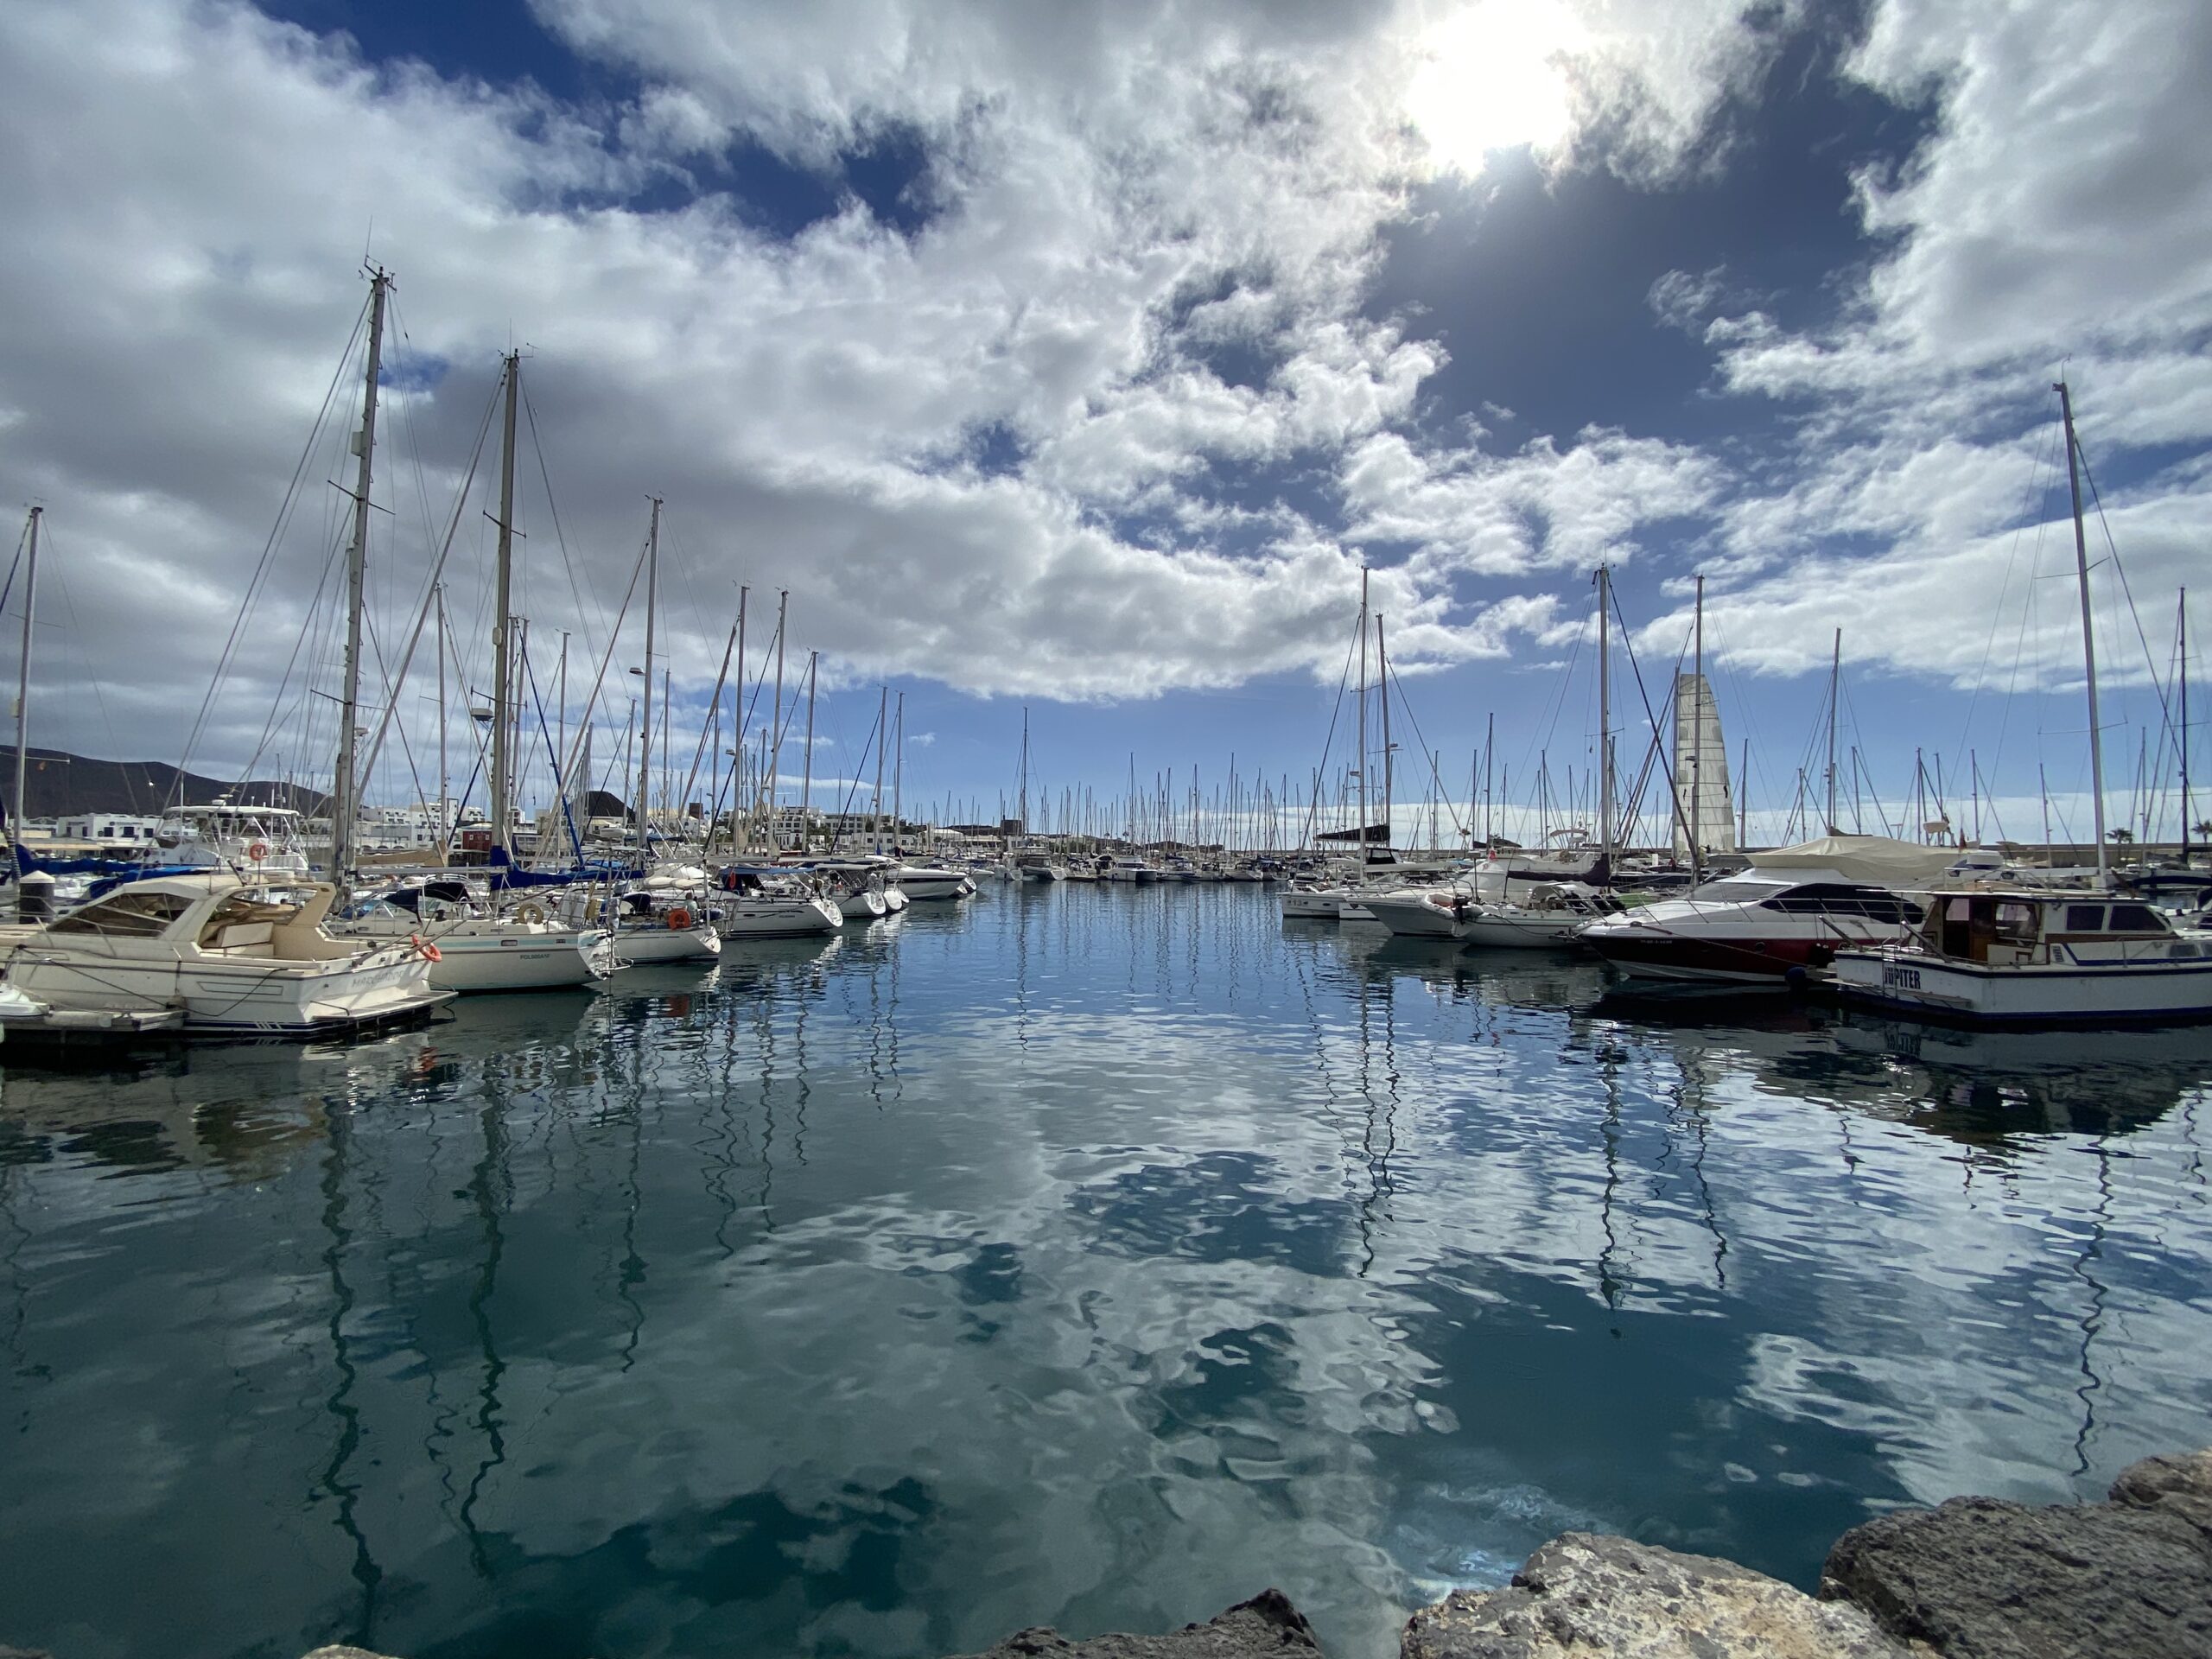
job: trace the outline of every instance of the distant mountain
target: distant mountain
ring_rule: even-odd
[[[321,791],[296,790],[281,783],[256,781],[242,786],[178,769],[166,761],[106,761],[35,747],[28,750],[26,779],[27,817],[35,819],[71,817],[90,812],[121,812],[155,815],[169,804],[206,804],[226,794],[241,804],[292,806],[313,816],[327,810],[327,796]],[[14,751],[0,747],[0,797],[12,791]]]

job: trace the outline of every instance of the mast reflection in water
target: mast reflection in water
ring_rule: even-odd
[[[1698,1013],[1614,1003],[1599,969],[1567,957],[1491,956],[1280,920],[1265,888],[1053,883],[998,888],[822,942],[734,945],[709,969],[633,969],[594,995],[477,1000],[433,1031],[345,1049],[214,1049],[107,1075],[6,1070],[0,1111],[0,1638],[72,1654],[294,1652],[334,1639],[425,1656],[739,1651],[918,1656],[976,1649],[1020,1626],[1172,1628],[1275,1582],[1312,1612],[1333,1652],[1386,1653],[1405,1611],[1452,1582],[1494,1583],[1552,1532],[1588,1525],[1737,1558],[1808,1584],[1834,1534],[1881,1506],[1976,1490],[2040,1500],[2094,1494],[2134,1456],[2200,1440],[2212,1398],[2211,1218],[2200,1124],[2212,1060],[2207,1033],[1964,1037],[1787,1007]]]

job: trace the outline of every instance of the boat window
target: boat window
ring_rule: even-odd
[[[1692,890],[1687,896],[1695,900],[1727,903],[1751,902],[1769,899],[1777,891],[1771,883],[1724,880],[1707,883]]]
[[[2001,901],[1997,907],[1995,926],[1996,938],[2002,942],[2018,944],[2033,944],[2037,938],[2037,912],[2034,906],[2020,901]]]
[[[48,931],[54,933],[146,938],[157,938],[191,907],[194,900],[169,893],[126,891],[112,894],[51,924]]]
[[[2107,924],[2108,931],[2120,931],[2164,933],[2169,931],[2159,915],[2148,906],[2139,904],[2115,904],[2109,911]]]
[[[1793,887],[1764,900],[1763,907],[1795,914],[1828,915],[1891,923],[1917,924],[1923,915],[1920,907],[1885,889],[1833,883],[1809,883]]]
[[[2070,933],[2094,932],[2102,931],[2105,907],[2098,905],[2069,905],[2066,910],[2065,930]]]

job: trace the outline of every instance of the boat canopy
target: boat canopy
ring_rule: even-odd
[[[1785,880],[1789,874],[1808,869],[1834,873],[1846,880],[1889,887],[1928,882],[1942,874],[1958,857],[1955,849],[1923,846],[1881,836],[1829,835],[1787,847],[1750,854],[1749,861],[1756,870]]]

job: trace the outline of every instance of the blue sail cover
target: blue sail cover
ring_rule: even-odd
[[[133,861],[92,857],[61,859],[41,857],[17,842],[13,849],[16,870],[22,874],[41,874],[57,876],[89,874],[121,882],[154,877],[200,872],[218,867],[211,863],[183,864],[153,864]]]

